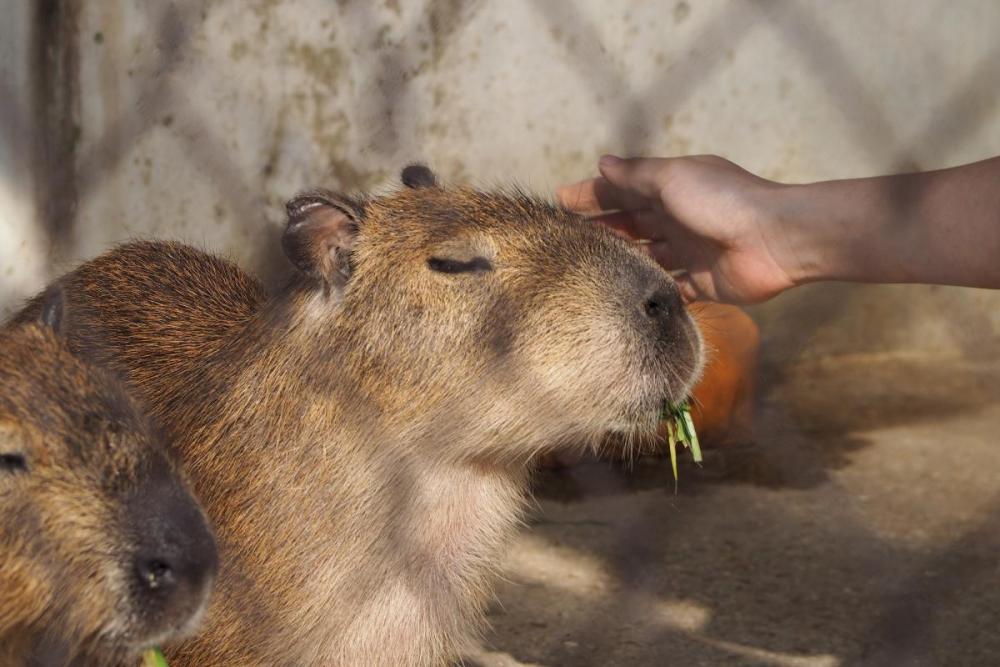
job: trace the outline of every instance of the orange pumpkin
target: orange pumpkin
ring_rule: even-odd
[[[692,393],[691,412],[701,444],[708,448],[746,444],[752,441],[756,382],[760,342],[759,330],[755,322],[740,308],[724,304],[698,303],[689,308],[701,328],[708,358],[702,377]]]

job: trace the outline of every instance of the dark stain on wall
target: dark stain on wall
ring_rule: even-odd
[[[81,130],[79,77],[80,71],[78,36],[81,0],[37,0],[32,25],[32,71],[35,84],[32,88],[32,112],[35,118],[34,141],[34,167],[36,204],[40,222],[49,239],[51,251],[57,257],[63,256],[72,237],[78,198],[76,183],[76,156]]]

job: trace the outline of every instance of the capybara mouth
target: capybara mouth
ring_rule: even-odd
[[[140,653],[149,649],[159,647],[166,643],[184,639],[193,636],[200,626],[209,606],[211,586],[211,581],[204,588],[196,603],[184,610],[172,613],[169,618],[159,618],[148,622],[135,632],[135,637],[129,644],[132,650]]]

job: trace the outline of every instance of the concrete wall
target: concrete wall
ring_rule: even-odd
[[[1000,153],[1000,2],[911,0],[816,2],[690,0],[618,3],[556,0],[328,2],[229,1],[164,3],[0,0],[0,281],[0,307],[8,309],[70,265],[131,236],[169,236],[228,253],[252,268],[274,267],[281,201],[303,187],[372,188],[392,182],[401,164],[420,158],[447,178],[486,184],[514,180],[539,191],[591,174],[601,152],[661,155],[715,152],[776,180],[803,181],[955,165]],[[798,290],[757,308],[773,360],[790,361],[801,355],[879,352],[987,355],[1000,351],[1000,294],[963,289],[821,285]]]

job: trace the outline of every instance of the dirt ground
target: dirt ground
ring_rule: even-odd
[[[538,505],[510,555],[498,602],[491,611],[492,630],[469,663],[483,666],[740,665],[792,667],[967,665],[1000,665],[1000,445],[1000,363],[940,360],[918,356],[858,355],[803,363],[768,378],[755,447],[712,456],[703,468],[683,466],[677,495],[666,462],[646,458],[631,467],[596,461],[542,476],[537,487]]]

